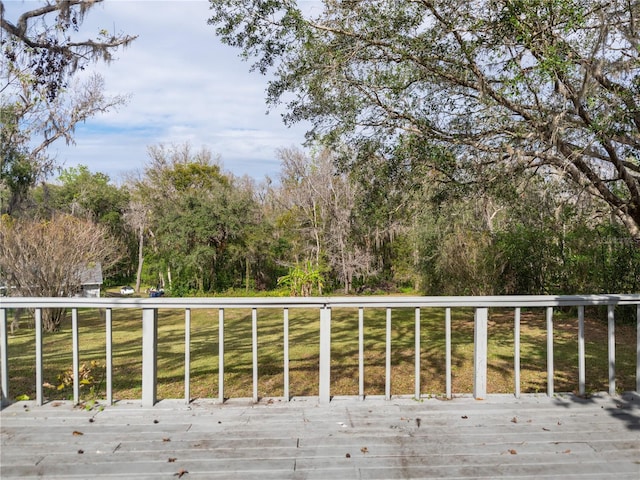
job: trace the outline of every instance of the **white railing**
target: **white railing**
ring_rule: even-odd
[[[623,305],[635,305],[637,318],[636,365],[636,391],[640,393],[640,295],[586,295],[581,296],[500,296],[478,297],[391,297],[219,298],[100,298],[96,299],[7,297],[0,299],[0,346],[2,403],[9,400],[9,377],[11,369],[8,354],[7,310],[17,308],[34,310],[35,338],[36,404],[41,405],[44,401],[43,384],[42,308],[71,308],[73,353],[74,402],[79,403],[79,359],[78,308],[104,308],[106,325],[106,402],[113,403],[112,374],[112,309],[142,309],[142,404],[149,406],[156,404],[158,348],[158,309],[182,309],[185,313],[185,401],[190,402],[191,309],[215,309],[219,311],[218,393],[219,401],[224,403],[224,345],[225,309],[250,309],[252,313],[252,341],[253,401],[258,402],[258,356],[257,327],[258,309],[281,309],[283,313],[284,359],[284,398],[289,400],[289,309],[318,309],[320,322],[319,349],[319,403],[328,403],[331,399],[330,385],[331,373],[331,308],[352,308],[358,310],[359,396],[364,399],[364,308],[386,308],[385,359],[385,398],[391,399],[391,356],[392,310],[399,308],[415,308],[415,398],[421,398],[421,343],[421,309],[445,309],[445,396],[452,398],[451,308],[474,308],[474,399],[484,399],[487,394],[487,366],[488,312],[490,308],[511,308],[514,312],[514,396],[520,397],[520,314],[522,308],[542,308],[546,310],[547,394],[554,395],[554,360],[553,315],[555,307],[578,307],[578,382],[580,395],[586,394],[584,312],[585,306],[606,305],[608,313],[608,348],[609,394],[615,394],[615,307]]]

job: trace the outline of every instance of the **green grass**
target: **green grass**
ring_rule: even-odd
[[[141,310],[113,309],[113,386],[115,399],[140,398],[142,365]],[[290,395],[318,395],[319,311],[314,309],[289,309]],[[226,398],[252,397],[251,310],[225,309],[225,367],[224,390]],[[194,310],[192,314],[191,343],[191,398],[218,397],[218,310]],[[160,310],[158,317],[158,398],[184,398],[184,311]],[[358,313],[357,309],[332,309],[332,361],[331,394],[336,395],[358,395]],[[282,310],[258,309],[258,329],[259,397],[283,396],[283,331]],[[444,309],[423,309],[421,316],[421,382],[423,395],[442,395],[445,391],[445,353]],[[489,325],[488,393],[513,393],[513,311],[491,311]],[[546,392],[546,336],[544,310],[523,313],[521,323],[521,392]],[[392,315],[392,394],[414,394],[414,309],[394,309]],[[34,331],[25,315],[20,329],[9,337],[9,393],[14,398],[23,395],[35,398],[35,360]],[[557,312],[554,317],[554,337],[555,391],[578,391],[577,319]],[[452,385],[454,395],[473,391],[473,311],[455,308],[452,313]],[[80,363],[89,368],[98,398],[104,398],[105,331],[104,320],[97,310],[79,310]],[[365,309],[365,395],[384,394],[385,374],[385,309]],[[71,398],[71,388],[57,389],[60,374],[72,368],[71,322],[67,319],[60,331],[43,337],[44,369],[45,397],[51,400]],[[608,386],[606,322],[586,318],[586,347],[587,391],[607,391]],[[635,389],[635,326],[616,325],[616,380],[619,391]],[[93,395],[87,385],[82,388],[85,400]],[[91,367],[92,360],[98,362],[98,367]]]

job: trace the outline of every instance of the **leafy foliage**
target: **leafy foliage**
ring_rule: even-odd
[[[398,2],[386,0],[363,2],[326,1],[312,9],[288,0],[212,0],[212,23],[223,41],[237,48],[260,70],[274,69],[276,78],[269,83],[268,98],[271,102],[287,101],[288,122],[309,121],[315,126],[309,134],[347,152],[350,159],[362,152],[364,144],[380,155],[400,145],[409,146],[403,156],[422,163],[456,183],[483,182],[531,169],[544,177],[559,176],[608,205],[636,241],[640,241],[640,165],[638,161],[640,123],[638,87],[639,57],[636,19],[640,11],[638,2],[565,0],[541,1],[500,0],[429,2]],[[424,145],[433,145],[449,152],[454,162],[444,170],[441,156],[423,155]]]
[[[7,199],[2,208],[3,213],[17,214],[26,189],[34,185],[37,179],[45,179],[55,170],[56,162],[48,153],[49,146],[61,139],[72,144],[75,126],[98,114],[124,104],[127,100],[124,96],[106,97],[103,92],[104,86],[103,78],[95,73],[82,82],[74,81],[76,73],[95,62],[112,60],[115,51],[130,44],[136,37],[102,31],[96,38],[82,39],[80,29],[85,14],[103,0],[57,0],[43,2],[38,6],[22,13],[16,21],[9,18],[5,10],[4,2],[0,1],[0,54],[3,60],[0,64],[1,91],[0,120],[2,127],[2,173],[0,178],[3,195]]]
[[[207,292],[241,285],[244,261],[255,260],[257,249],[245,250],[241,247],[251,242],[249,233],[257,224],[257,207],[250,191],[236,186],[231,178],[223,173],[209,151],[191,152],[189,145],[168,147],[162,146],[150,148],[151,160],[145,172],[145,177],[135,185],[135,197],[144,200],[150,212],[150,227],[151,243],[147,266],[155,272],[155,283],[185,292],[190,291]]]
[[[298,265],[289,269],[289,273],[283,276],[278,279],[278,284],[288,288],[291,296],[310,296],[313,292],[315,286],[320,294],[322,289],[323,278],[319,268],[314,267],[309,260],[303,267]]]
[[[98,61],[111,62],[114,53],[119,47],[129,45],[137,37],[123,34],[111,34],[103,29],[96,38],[81,40],[73,38],[80,28],[87,12],[102,0],[54,0],[21,14],[15,23],[6,16],[4,2],[0,2],[0,26],[4,32],[0,44],[7,68],[11,75],[21,75],[29,77],[34,91],[42,91],[49,101],[55,100],[68,86],[68,79],[78,70],[84,69],[88,64]]]

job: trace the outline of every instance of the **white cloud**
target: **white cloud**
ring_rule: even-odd
[[[67,166],[86,164],[91,170],[105,172],[115,178],[126,172],[142,169],[147,159],[147,146],[159,143],[176,143],[188,141],[196,148],[206,146],[221,157],[224,167],[236,175],[249,175],[260,180],[265,174],[275,175],[279,167],[274,155],[277,148],[301,144],[304,140],[304,126],[284,127],[279,112],[266,113],[265,97],[266,77],[249,72],[249,64],[238,58],[238,50],[222,45],[216,37],[214,27],[206,24],[211,14],[208,0],[184,0],[162,1],[106,0],[104,4],[93,8],[85,18],[82,30],[86,36],[103,28],[140,36],[131,46],[118,53],[118,59],[110,65],[96,68],[104,76],[107,94],[132,94],[131,100],[127,106],[93,119],[77,128],[75,146],[58,145],[57,160]],[[9,15],[29,9],[35,2],[5,2]]]

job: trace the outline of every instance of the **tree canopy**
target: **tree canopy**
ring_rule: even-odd
[[[61,139],[72,144],[75,126],[98,114],[124,104],[127,98],[120,95],[112,97],[105,96],[103,78],[96,74],[88,75],[82,82],[75,78],[77,72],[99,61],[110,62],[118,48],[128,46],[135,40],[135,36],[101,30],[95,38],[85,37],[81,27],[85,14],[103,0],[47,0],[39,3],[37,8],[26,10],[14,22],[6,16],[4,3],[0,0],[0,44],[2,60],[0,64],[0,123],[2,127],[0,151],[2,163],[0,170],[0,193],[3,198],[2,211],[8,213],[16,212],[29,187],[39,179],[45,178],[55,167],[55,161],[48,153],[49,146]]]
[[[6,17],[4,2],[0,0],[0,24],[2,35],[0,43],[2,47],[7,69],[4,79],[7,83],[3,89],[21,76],[29,77],[33,90],[40,91],[42,86],[47,99],[54,100],[68,85],[68,80],[77,70],[85,68],[88,64],[98,61],[111,62],[114,53],[119,47],[126,46],[135,40],[136,36],[110,32],[103,28],[95,38],[76,38],[87,11],[104,0],[45,0],[39,7],[24,11],[14,23]]]
[[[224,173],[211,152],[204,148],[193,152],[189,144],[169,146],[161,145],[149,147],[150,160],[145,169],[144,176],[133,184],[132,198],[143,204],[149,213],[150,261],[146,265],[155,271],[158,285],[170,287],[177,291],[210,291],[228,286],[232,283],[238,260],[244,253],[243,243],[249,229],[254,222],[252,218],[256,209],[250,192],[234,183],[232,178]]]
[[[269,102],[287,102],[286,122],[309,120],[314,126],[310,135],[349,153],[348,160],[374,152],[399,162],[426,164],[448,182],[463,183],[521,176],[522,171],[533,170],[547,180],[556,176],[573,185],[578,195],[587,193],[607,205],[636,240],[640,242],[640,40],[638,29],[640,2],[621,0],[419,0],[400,2],[389,0],[315,2],[312,6],[290,0],[212,0],[212,24],[223,41],[237,48],[262,73],[272,70],[275,77],[268,85]],[[445,148],[452,156],[425,155],[426,146]]]

